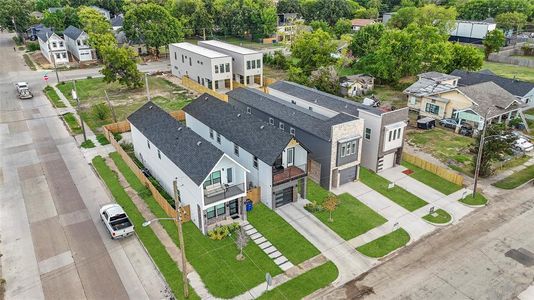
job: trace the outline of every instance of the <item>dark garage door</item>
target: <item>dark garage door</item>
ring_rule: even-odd
[[[275,196],[275,207],[279,207],[291,202],[292,200],[293,192],[292,194],[293,189],[294,188],[290,187],[276,193]]]
[[[356,166],[339,171],[339,185],[341,185],[355,180],[357,176],[356,172]]]

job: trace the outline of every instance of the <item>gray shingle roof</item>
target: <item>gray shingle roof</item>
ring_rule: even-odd
[[[83,31],[80,29],[71,25],[64,30],[63,34],[68,37],[74,40],[77,40],[80,35],[81,35]]]
[[[512,110],[516,109],[519,104],[517,99],[511,94],[493,82],[486,82],[468,86],[460,87],[457,89],[473,100],[477,105],[473,105],[472,108],[475,112],[482,116],[484,116],[491,107],[491,111],[487,118],[491,118]],[[516,103],[516,105],[512,104]]]
[[[43,42],[47,42],[48,40],[54,33],[51,29],[46,27],[42,27],[37,33],[37,37],[43,41]]]
[[[293,126],[327,141],[331,141],[331,127],[334,125],[358,119],[356,117],[341,113],[331,118],[326,117],[322,115],[295,105],[293,105],[288,102],[273,96],[251,88],[238,88],[228,93],[231,102],[236,101],[240,102],[248,106],[253,107],[288,124],[292,124]]]
[[[333,95],[289,81],[278,81],[268,86],[271,88],[317,105],[339,112],[343,112],[353,116],[359,116],[359,110],[363,110],[378,115],[385,113],[379,109],[371,107]]]
[[[148,102],[127,118],[129,122],[143,134],[148,140],[186,174],[198,185],[201,185],[220,159],[224,154],[223,152],[204,139],[187,127],[179,122],[152,102]]]
[[[112,27],[122,27],[124,22],[124,19],[122,14],[120,14],[115,16],[111,19],[111,23]]]
[[[472,85],[489,81],[493,82],[513,95],[520,97],[527,95],[530,91],[534,90],[534,83],[516,80],[502,77],[497,75],[485,73],[475,72],[470,72],[458,70],[454,70],[451,74],[460,77],[459,85],[464,86]]]
[[[289,134],[272,126],[249,114],[208,94],[203,94],[184,108],[185,112],[228,139],[269,165],[273,165],[276,159],[286,147],[293,137]]]

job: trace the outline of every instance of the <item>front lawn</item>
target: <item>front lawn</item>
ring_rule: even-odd
[[[117,83],[105,83],[102,78],[90,78],[75,81],[80,101],[80,113],[88,125],[93,131],[98,132],[102,126],[113,122],[113,117],[106,100],[104,91],[107,91],[112,106],[115,112],[118,121],[124,120],[133,112],[146,103],[146,87],[134,89],[129,89]],[[163,78],[154,76],[149,76],[149,83],[150,93],[152,101],[168,112],[179,110],[192,101],[187,91]],[[75,108],[77,103],[72,99],[71,91],[73,88],[73,82],[65,82],[57,85],[57,88],[64,94]],[[100,109],[100,113],[96,110],[98,105]]]
[[[70,112],[68,113],[63,114],[63,118],[70,130],[73,134],[80,134],[83,132],[82,131],[81,127],[73,113]]]
[[[358,236],[366,232],[387,222],[386,219],[349,194],[345,193],[338,196],[339,204],[332,214],[333,222],[329,222],[329,213],[325,210],[312,213],[321,221],[345,240],[349,240]],[[307,199],[321,205],[330,193],[313,181],[308,179],[307,184]]]
[[[527,81],[534,82],[534,73],[531,68],[508,64],[501,63],[489,62],[485,61],[482,68],[484,69],[488,69],[500,76],[509,78]]]
[[[49,100],[55,108],[65,108],[66,106],[61,100],[56,91],[50,86],[46,86],[44,89],[45,94]]]
[[[420,198],[410,193],[404,189],[396,185],[390,189],[388,187],[390,182],[386,179],[373,172],[372,172],[365,168],[361,167],[360,170],[360,179],[363,183],[384,196],[389,199],[408,210],[412,212],[428,204],[427,202]]]
[[[404,229],[400,228],[390,233],[372,241],[357,248],[356,250],[365,255],[369,257],[378,258],[385,256],[390,253],[399,248],[405,246],[409,242],[410,238],[409,234],[408,234]]]
[[[481,194],[477,192],[474,198],[472,197],[472,193],[471,193],[464,198],[466,199],[460,199],[459,201],[466,204],[471,205],[477,206],[486,204],[487,203],[487,199]]]
[[[448,214],[445,210],[441,209],[436,209],[433,214],[429,214],[422,217],[426,220],[426,221],[437,224],[445,224],[449,222],[452,218],[450,214]]]
[[[338,271],[335,265],[330,261],[326,263],[300,275],[281,285],[261,295],[258,299],[301,299],[326,286],[336,279],[338,275]]]
[[[288,223],[274,211],[270,209],[260,202],[260,203],[255,204],[253,210],[247,213],[247,220],[270,242],[292,263],[297,265],[321,253],[307,240]],[[294,246],[298,244],[298,248]]]
[[[106,164],[104,160],[100,155],[93,159],[92,164],[111,192],[116,202],[124,209],[135,228],[136,234],[148,252],[154,262],[170,287],[174,295],[178,298],[182,298],[183,294],[183,286],[182,273],[170,256],[163,245],[157,237],[150,227],[142,227],[142,224],[145,220],[131,199],[120,184],[117,176]],[[189,299],[200,299],[193,290],[189,287]]]
[[[413,171],[413,173],[409,175],[415,179],[425,184],[446,195],[449,195],[461,189],[462,187],[451,182],[433,173],[418,167],[406,161],[402,161],[401,165]]]
[[[198,273],[206,287],[213,296],[223,298],[229,298],[237,296],[258,285],[265,281],[265,273],[269,272],[273,277],[283,272],[252,240],[243,250],[246,257],[245,261],[236,261],[238,250],[232,236],[227,237],[220,241],[212,240],[202,234],[200,230],[191,222],[186,222],[183,227],[186,256],[189,262]],[[154,215],[159,218],[168,217],[159,205],[117,153],[111,153],[110,156],[133,189],[139,194],[147,204]],[[175,223],[164,221],[160,223],[178,246],[178,237]]]
[[[455,167],[454,170],[459,170],[463,173],[472,174],[472,155],[469,150],[473,142],[472,138],[457,134],[450,130],[438,127],[431,130],[413,130],[408,132],[407,135],[408,143],[413,144],[420,148],[426,152],[431,154],[445,164]]]
[[[493,184],[495,186],[502,189],[513,189],[518,187],[534,178],[534,165],[533,165],[525,168],[525,169],[518,171],[511,175]]]

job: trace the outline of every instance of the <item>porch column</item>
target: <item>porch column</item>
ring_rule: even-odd
[[[263,86],[264,82],[263,84],[263,71],[260,75],[260,86]]]
[[[230,90],[233,90],[233,78],[231,78],[230,81]]]
[[[301,179],[301,197],[305,199],[307,199],[307,177],[305,177]]]

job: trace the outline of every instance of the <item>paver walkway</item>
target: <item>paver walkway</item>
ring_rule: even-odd
[[[283,256],[281,252],[274,246],[254,228],[252,224],[247,221],[243,222],[243,227],[246,233],[253,241],[255,243],[274,261],[277,266],[281,268],[284,272],[288,270],[294,266],[285,256]]]
[[[442,208],[454,217],[453,223],[457,223],[462,218],[474,210],[472,208],[467,206],[458,201],[465,195],[471,192],[464,188],[449,195],[446,195],[423,183],[402,172],[408,169],[402,166],[398,166],[384,171],[377,174],[383,177],[422,199],[429,203],[423,207],[413,212],[417,216],[422,217],[428,214],[431,207]]]
[[[299,199],[299,201],[285,205],[275,210],[275,211],[316,247],[320,250],[322,254],[332,261],[337,267],[339,272],[339,276],[333,283],[334,286],[340,286],[365,272],[378,263],[378,261],[364,256],[359,253],[349,244],[309,212],[304,209],[304,205],[310,201],[303,199]]]

